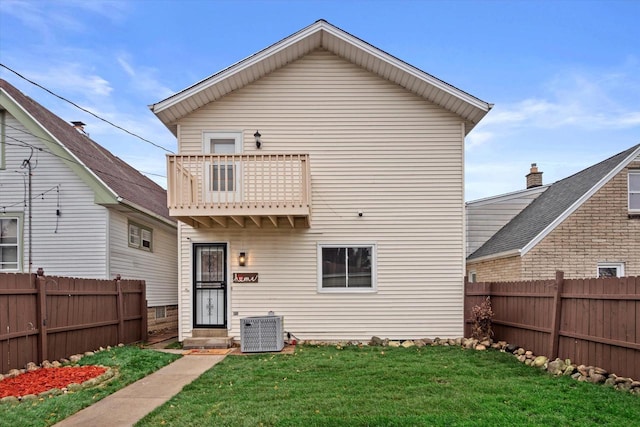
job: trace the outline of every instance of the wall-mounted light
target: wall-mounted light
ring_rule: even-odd
[[[255,134],[254,134],[256,146],[257,149],[260,149],[262,144],[260,140],[261,135],[258,130],[257,130]]]
[[[239,266],[245,266],[246,264],[246,254],[245,252],[241,252],[239,253],[238,262]]]

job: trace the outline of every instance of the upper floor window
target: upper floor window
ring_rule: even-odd
[[[629,212],[636,213],[640,213],[640,170],[631,170],[628,174],[628,206]]]
[[[597,268],[597,274],[598,278],[623,277],[624,275],[624,263],[620,262],[601,262],[603,263],[598,263]]]
[[[19,271],[19,255],[20,251],[18,235],[19,225],[19,218],[15,217],[0,217],[0,271]]]
[[[143,250],[150,251],[152,250],[152,231],[150,228],[139,225],[135,223],[129,223],[129,246]]]
[[[319,251],[320,273],[319,288],[322,290],[340,290],[344,291],[363,290],[371,290],[375,288],[375,247],[371,245],[319,245]]]

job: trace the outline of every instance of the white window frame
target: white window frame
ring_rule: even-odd
[[[128,246],[134,248],[145,251],[152,252],[153,250],[153,230],[149,227],[143,226],[137,223],[133,222],[129,222],[127,230],[128,230]],[[144,245],[145,241],[148,242],[148,245]],[[145,234],[147,234],[148,238],[145,238]]]
[[[600,278],[600,268],[615,268],[616,270],[616,276],[614,277],[624,277],[625,274],[624,269],[624,262],[598,262],[596,272],[596,277]]]
[[[232,202],[234,203],[243,201],[241,161],[226,165],[226,167],[233,166],[233,188],[229,190],[214,190],[213,185],[207,174],[204,178],[205,184],[203,187],[204,193],[204,200],[208,202],[218,203],[225,202]],[[216,154],[211,152],[211,139],[234,139],[234,155],[242,154],[243,150],[243,134],[239,131],[204,131],[202,135],[203,154]],[[211,171],[216,165],[209,162],[205,163],[205,171]]]
[[[631,196],[632,194],[640,197],[640,188],[636,188],[632,189],[631,186],[631,176],[638,176],[640,179],[640,170],[638,169],[628,170],[628,180],[627,185],[628,193],[628,212],[632,214],[640,214],[640,208],[632,209],[631,206]]]
[[[17,240],[15,245],[11,244],[4,244],[0,243],[1,246],[6,247],[10,247],[15,246],[16,250],[17,264],[15,269],[11,268],[11,269],[8,268],[4,269],[0,264],[0,272],[22,272],[22,256],[23,244],[22,234],[23,214],[8,214],[0,214],[0,219],[5,220],[16,220],[16,228]]]
[[[477,279],[477,274],[475,270],[470,270],[468,276],[468,283],[476,283]]]
[[[377,245],[374,243],[317,243],[317,289],[319,293],[370,293],[377,292]],[[327,288],[323,287],[323,265],[322,248],[363,248],[365,247],[371,249],[371,287],[350,287],[338,288],[340,287]]]

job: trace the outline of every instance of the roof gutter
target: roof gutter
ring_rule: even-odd
[[[484,261],[491,260],[495,260],[517,256],[522,256],[522,249],[515,249],[513,250],[505,251],[500,253],[492,254],[479,257],[471,259],[467,259],[467,264],[473,264]]]
[[[173,228],[177,228],[177,222],[170,220],[147,209],[135,203],[118,196],[117,199],[118,202],[151,217]]]

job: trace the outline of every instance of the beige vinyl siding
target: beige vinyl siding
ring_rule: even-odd
[[[14,145],[25,143],[35,148],[31,161],[34,166],[32,180],[32,212],[33,216],[32,239],[33,272],[41,266],[47,275],[60,275],[93,278],[104,278],[106,274],[107,209],[94,204],[94,192],[85,184],[57,157],[50,153],[42,141],[30,133],[22,124],[6,112],[6,140],[12,144],[5,147],[6,159],[6,170],[0,170],[0,207],[11,205],[6,212],[24,212],[23,234],[24,240],[22,270],[28,272],[28,208],[24,205],[27,177],[23,174],[26,170],[19,167],[33,153],[29,147]],[[56,215],[56,209],[60,209],[60,217]],[[59,199],[55,186],[59,186]],[[48,192],[43,196],[39,195]]]
[[[468,256],[478,249],[498,231],[548,188],[548,186],[544,186],[525,190],[518,192],[489,198],[467,203],[466,208],[466,224],[467,248],[466,255]]]
[[[232,271],[259,272],[259,284],[232,284],[230,294],[230,334],[239,337],[239,318],[265,314],[270,310],[285,316],[285,329],[302,339],[367,339],[374,335],[396,338],[413,338],[425,336],[461,336],[463,329],[464,230],[463,225],[463,125],[458,117],[326,51],[319,50],[220,100],[198,110],[179,122],[179,150],[182,155],[202,153],[202,135],[204,131],[243,131],[245,153],[308,153],[310,157],[312,197],[311,229],[275,229],[265,221],[261,230],[248,222],[247,229],[207,230],[182,226],[180,256],[181,339],[191,335],[191,242],[230,242],[230,261],[237,265],[238,251],[245,250],[249,258],[247,267],[231,267]],[[318,243],[375,244],[377,252],[377,291],[368,293],[318,293],[317,248]],[[258,129],[262,135],[262,150],[256,151],[252,134]]]
[[[144,221],[138,218],[130,218],[126,215],[115,211],[110,211],[110,276],[114,277],[118,274],[127,279],[142,279],[146,281],[146,296],[149,307],[177,304],[177,257],[176,230],[167,226],[150,220]],[[130,221],[152,230],[152,252],[129,247],[128,242],[128,225]]]

